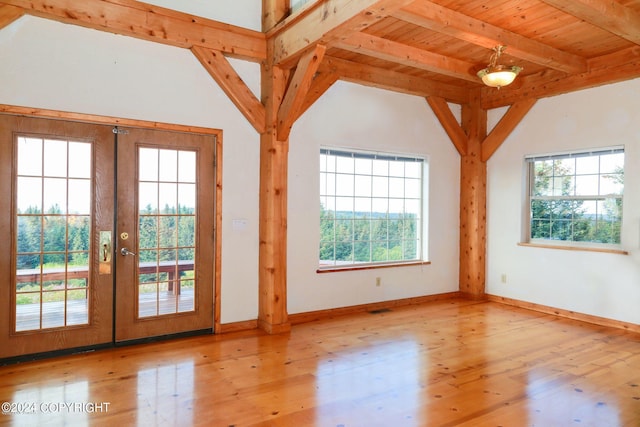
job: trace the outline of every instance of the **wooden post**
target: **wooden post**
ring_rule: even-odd
[[[486,263],[486,185],[487,175],[486,162],[481,159],[481,145],[486,136],[487,130],[487,112],[480,107],[480,92],[471,95],[470,103],[462,106],[462,127],[468,138],[466,153],[461,156],[460,224],[460,251],[459,288],[461,292],[475,299],[484,299],[485,289]]]
[[[262,82],[262,102],[265,107],[265,115],[266,129],[260,137],[259,259],[259,301],[258,326],[269,334],[285,332],[290,330],[287,309],[286,265],[287,261],[287,202],[288,138],[280,142],[277,137],[277,125],[278,111],[284,97],[288,74],[280,68],[273,65],[273,44],[269,43],[267,58],[263,63],[261,72]],[[262,26],[265,31],[277,23],[283,16],[274,16],[274,12],[284,13],[283,0],[263,0],[263,9],[266,15]]]

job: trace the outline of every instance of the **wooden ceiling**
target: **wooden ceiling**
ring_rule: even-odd
[[[311,44],[326,43],[327,50],[319,70],[335,71],[344,79],[362,82],[404,92],[439,96],[456,103],[465,103],[471,90],[482,90],[482,106],[486,109],[509,105],[525,98],[539,98],[609,83],[640,77],[640,0],[403,0],[391,1],[370,1],[368,7],[354,16],[347,1],[325,1],[312,4],[295,16],[287,19],[267,35],[275,37],[275,61],[285,63]],[[513,84],[501,89],[484,87],[475,73],[487,65],[493,46],[508,46],[500,63],[519,66],[524,69]]]
[[[640,77],[640,0],[326,0],[312,1],[265,33],[258,32],[130,0],[0,0],[0,29],[26,13],[50,19],[192,49],[203,63],[224,60],[215,56],[231,56],[258,62],[268,59],[285,69],[294,69],[304,56],[322,46],[322,58],[314,74],[314,79],[327,85],[340,79],[426,97],[433,96],[461,104],[468,102],[471,93],[480,93],[482,108],[487,109],[510,105],[524,99],[536,99],[609,83]],[[521,66],[523,70],[512,85],[499,89],[484,87],[475,73],[487,65],[494,46],[507,45],[501,63]],[[314,94],[321,96],[323,84],[319,84]]]

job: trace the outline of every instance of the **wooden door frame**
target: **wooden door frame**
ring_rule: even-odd
[[[218,129],[140,120],[62,111],[42,109],[0,104],[0,113],[29,117],[70,121],[101,125],[124,126],[136,128],[150,129],[199,134],[215,136],[215,187],[214,250],[214,291],[213,311],[214,315],[213,324],[214,333],[219,333],[221,329],[221,254],[222,232],[222,153],[223,147],[222,130]]]

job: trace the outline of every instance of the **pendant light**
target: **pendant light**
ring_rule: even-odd
[[[517,66],[511,66],[498,64],[498,60],[499,58],[506,48],[506,46],[497,46],[493,48],[493,54],[491,55],[488,67],[481,70],[476,74],[482,79],[484,84],[490,87],[495,87],[499,89],[512,83],[522,68]]]

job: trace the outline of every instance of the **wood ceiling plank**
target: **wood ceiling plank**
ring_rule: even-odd
[[[476,66],[474,64],[409,46],[404,44],[362,33],[354,33],[349,37],[335,43],[335,47],[385,60],[404,65],[463,79],[468,81],[477,82],[478,78],[471,70]]]
[[[511,56],[515,57],[558,70],[571,73],[586,71],[586,60],[579,56],[570,54],[509,31],[427,1],[412,3],[393,13],[394,17],[422,27],[449,35],[486,48],[491,49],[497,45],[506,45]]]
[[[304,15],[293,20],[285,20],[266,35],[274,40],[274,63],[279,66],[288,67],[293,66],[300,55],[317,44],[330,45],[337,40],[362,30],[388,16],[394,11],[413,0],[326,0],[305,11]]]
[[[575,16],[596,26],[606,30],[636,44],[640,44],[640,14],[632,9],[610,0],[576,0],[572,1],[560,0],[541,0],[544,2],[559,9],[564,12]]]
[[[277,130],[278,140],[283,141],[288,139],[290,131],[303,106],[305,98],[309,90],[315,74],[323,58],[326,51],[326,46],[322,45],[317,45],[314,50],[302,56],[298,64],[286,91],[284,99],[278,111],[278,119]]]
[[[81,1],[65,0],[3,0],[4,3],[23,8],[28,14],[71,24],[185,48],[199,46],[220,51],[236,57],[256,62],[266,59],[266,36],[262,33],[202,18],[196,19],[189,15],[178,12],[160,8],[129,1],[85,0]],[[135,7],[127,4],[132,3]]]
[[[191,51],[240,111],[251,124],[258,133],[262,133],[266,131],[265,110],[263,105],[248,87],[242,79],[235,71],[230,63],[224,56],[222,52],[208,49],[197,46],[192,46]]]
[[[493,88],[483,88],[482,104],[484,109],[490,109],[510,105],[523,99],[530,98],[542,98],[603,85],[632,79],[640,77],[640,46],[635,46],[611,54],[588,60],[589,71],[569,76],[559,72],[544,72],[519,78],[517,84],[497,90]]]
[[[1,29],[9,25],[16,20],[23,16],[25,12],[24,9],[17,7],[9,5],[0,6],[0,29]]]
[[[450,102],[461,104],[468,101],[468,92],[466,88],[453,85],[440,83],[406,74],[331,57],[326,56],[319,70],[334,72],[343,80],[364,85],[422,97],[433,96],[441,97]]]

